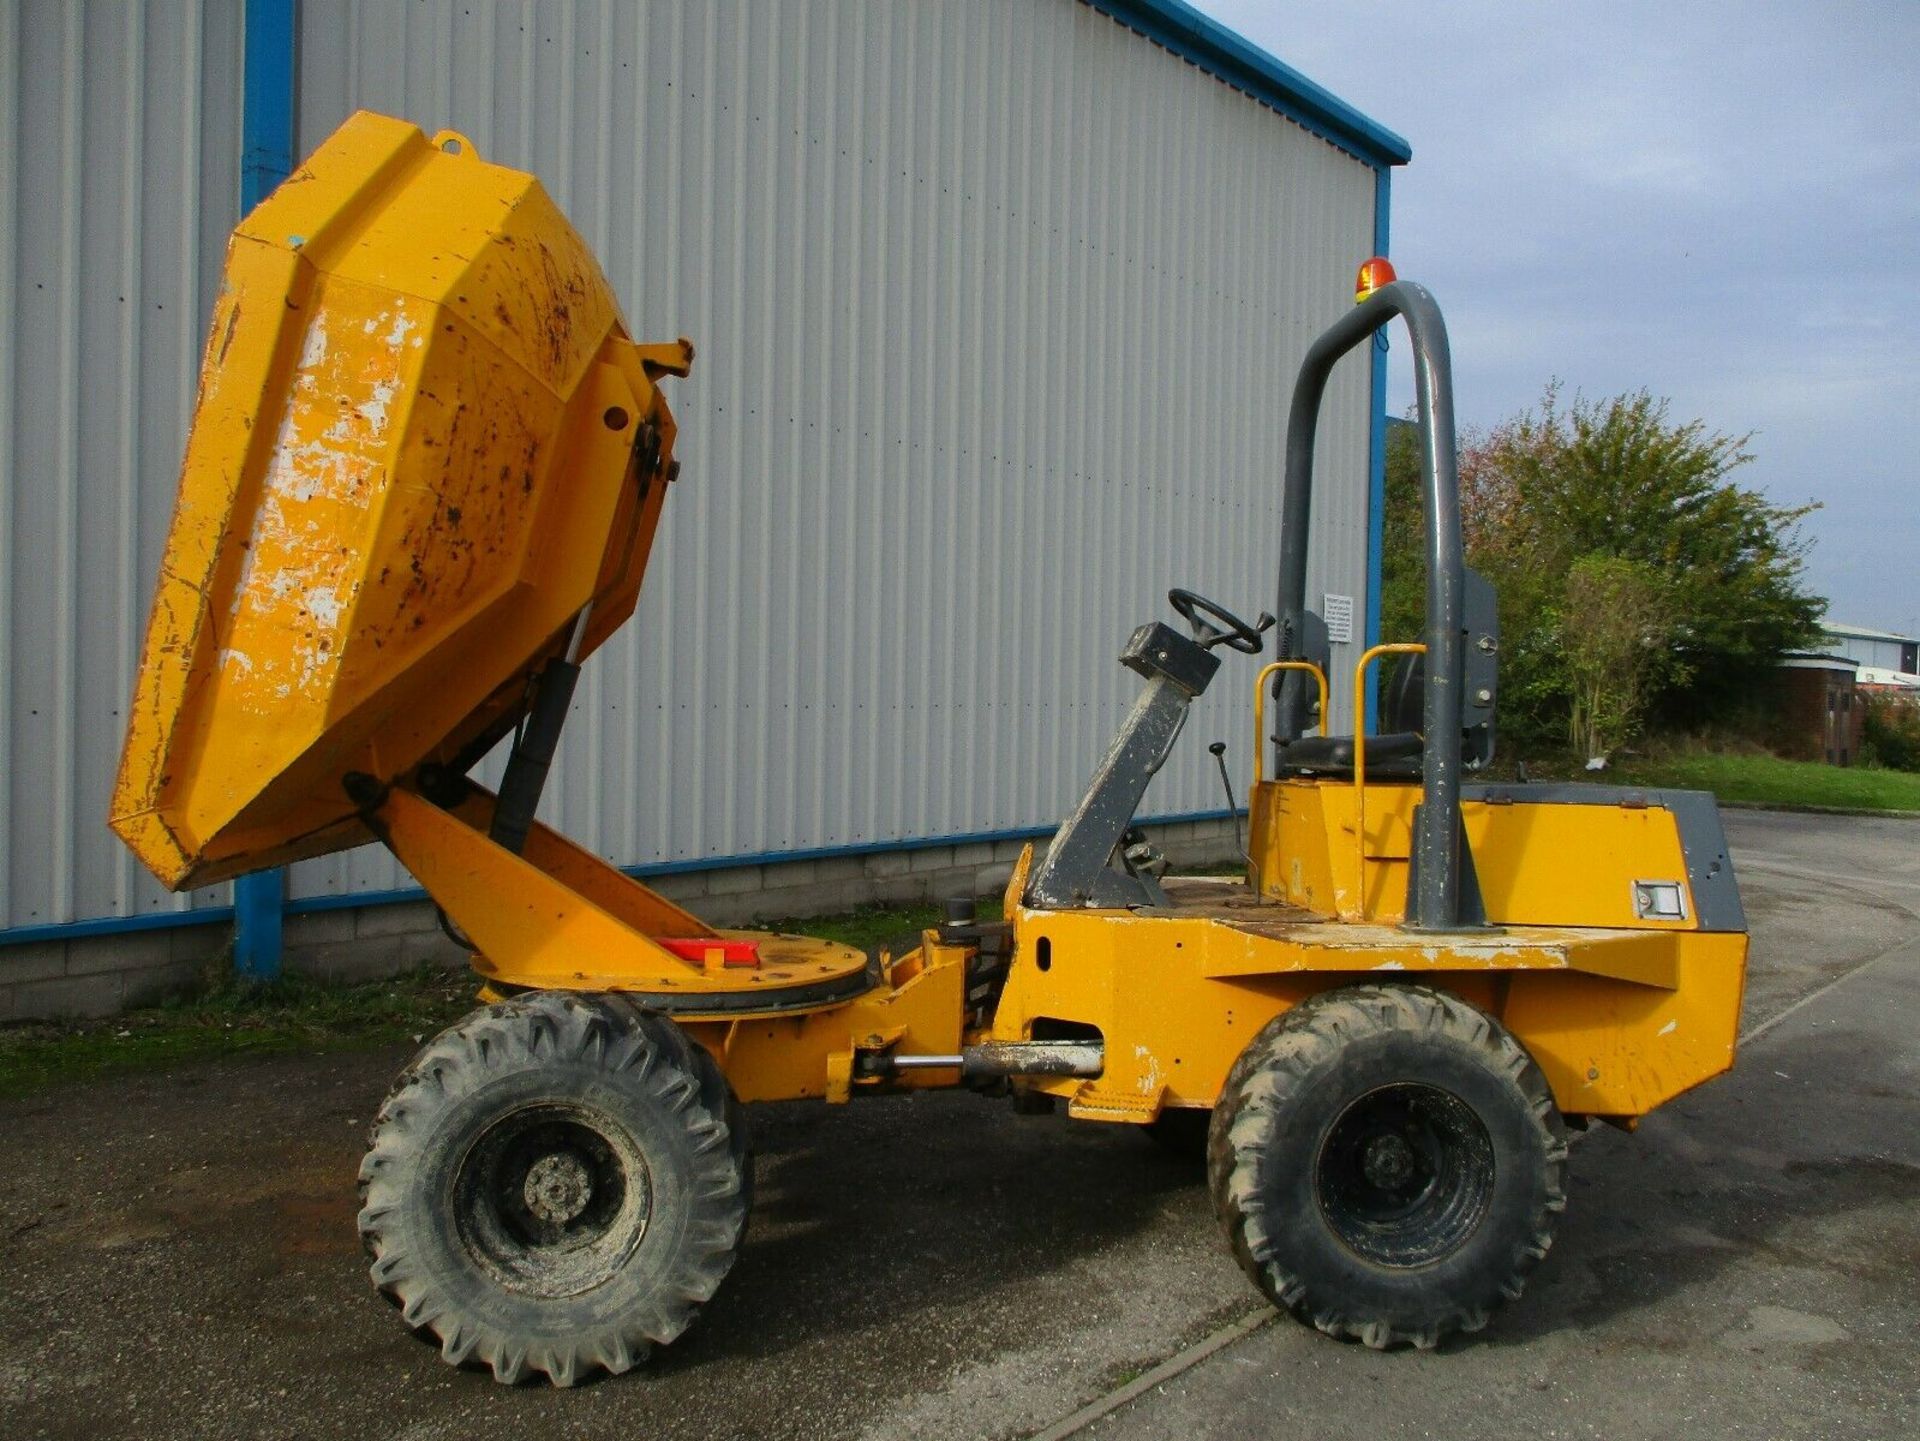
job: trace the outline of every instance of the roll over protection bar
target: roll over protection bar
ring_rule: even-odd
[[[1299,659],[1304,614],[1314,446],[1324,388],[1335,363],[1398,315],[1405,320],[1412,345],[1425,496],[1427,581],[1425,643],[1427,647],[1423,717],[1423,797],[1413,837],[1413,893],[1408,897],[1407,925],[1421,930],[1448,931],[1475,928],[1463,923],[1460,799],[1464,718],[1464,568],[1450,355],[1445,323],[1436,302],[1424,286],[1397,280],[1381,288],[1328,329],[1310,346],[1296,381],[1289,416],[1284,473],[1278,599],[1282,622],[1277,649],[1279,659]],[[1276,713],[1276,772],[1284,745],[1305,729],[1305,688],[1297,672],[1283,678]]]

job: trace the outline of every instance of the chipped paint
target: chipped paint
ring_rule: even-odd
[[[368,399],[355,408],[367,423],[372,433],[376,438],[385,432],[389,417],[389,406],[399,388],[398,379],[379,381],[373,385]]]
[[[298,374],[311,375],[325,362],[328,351],[327,318],[324,311],[316,314],[308,329],[296,368]]]
[[[323,625],[332,629],[337,628],[343,606],[333,587],[321,587],[309,593],[305,602],[308,612]]]
[[[401,773],[441,746],[457,749],[500,718],[524,691],[505,685],[579,609],[584,586],[608,576],[585,647],[595,649],[630,611],[657,525],[664,487],[642,488],[638,513],[627,499],[632,452],[600,419],[612,411],[645,416],[660,438],[659,467],[670,465],[674,425],[651,381],[663,369],[624,336],[612,291],[550,198],[523,174],[443,158],[415,128],[363,112],[313,154],[300,196],[272,195],[236,231],[201,373],[201,387],[113,810],[116,828],[157,876],[177,888],[356,844],[342,768]],[[397,227],[377,223],[417,180],[434,176],[436,203]],[[500,308],[521,324],[477,346],[447,335]],[[461,270],[491,234],[519,236],[518,255]],[[305,260],[294,262],[287,237],[296,229],[313,241]],[[411,146],[420,164],[395,168],[387,159]],[[333,263],[351,253],[351,275]]]
[[[407,381],[401,354],[394,346],[336,346],[331,339],[331,311],[323,293],[311,313],[267,463],[242,567],[230,606],[228,648],[244,643],[251,664],[231,675],[251,681],[236,694],[242,706],[262,715],[278,712],[296,696],[324,694],[345,653],[350,609],[361,588],[358,551],[392,442],[393,405]],[[386,312],[376,318],[404,341],[409,327]],[[291,598],[301,609],[290,626],[281,606]]]

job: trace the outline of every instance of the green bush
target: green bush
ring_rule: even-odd
[[[1674,422],[1666,402],[1639,390],[1604,401],[1564,400],[1551,384],[1536,407],[1483,434],[1465,433],[1458,448],[1462,532],[1467,561],[1493,583],[1499,599],[1501,727],[1506,740],[1524,746],[1550,744],[1575,731],[1583,748],[1615,747],[1643,727],[1716,728],[1735,724],[1764,692],[1782,654],[1813,641],[1824,602],[1807,587],[1800,523],[1814,506],[1781,506],[1734,480],[1751,458],[1746,437],[1713,432],[1701,421]],[[1423,627],[1425,578],[1421,459],[1413,426],[1396,426],[1388,442],[1384,523],[1382,639],[1414,639]]]
[[[1882,766],[1903,771],[1920,771],[1920,700],[1893,694],[1879,693],[1863,695],[1866,705],[1864,739],[1876,761]]]

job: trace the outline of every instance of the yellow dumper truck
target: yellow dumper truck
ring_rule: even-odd
[[[1565,1207],[1568,1128],[1635,1119],[1731,1064],[1748,938],[1714,802],[1704,794],[1469,781],[1493,754],[1499,647],[1490,591],[1462,563],[1446,333],[1427,292],[1369,269],[1360,302],[1310,349],[1295,390],[1281,495],[1280,615],[1249,622],[1186,590],[1169,596],[1182,625],[1142,624],[1120,654],[1143,686],[1086,792],[1044,853],[1020,858],[995,921],[959,898],[910,955],[874,957],[825,940],[715,929],[534,819],[578,670],[631,612],[678,462],[664,383],[693,364],[692,346],[632,341],[596,261],[532,177],[485,163],[462,137],[364,113],[353,118],[234,232],[137,688],[111,824],[159,878],[182,888],[378,840],[406,864],[471,952],[483,1005],[420,1049],[379,1112],[360,1174],[360,1223],[377,1288],[454,1363],[486,1364],[501,1381],[622,1371],[682,1333],[735,1264],[752,1196],[746,1103],[957,1087],[1203,1143],[1216,1208],[1235,1256],[1272,1303],[1335,1337],[1428,1347],[1518,1295]],[[1326,628],[1304,603],[1315,418],[1332,365],[1398,314],[1408,323],[1418,379],[1429,571],[1423,636],[1368,651],[1352,675],[1328,675]],[[1277,660],[1242,677],[1254,770],[1244,879],[1172,879],[1131,825],[1143,793],[1226,652],[1260,653],[1271,634]],[[1332,685],[1352,686],[1354,733],[1327,734]],[[500,744],[510,749],[498,795],[470,774]],[[1368,668],[1386,655],[1377,728],[1367,722]]]

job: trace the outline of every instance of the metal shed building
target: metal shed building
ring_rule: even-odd
[[[1824,620],[1822,626],[1825,644],[1830,653],[1856,661],[1862,666],[1899,673],[1912,674],[1920,669],[1920,637]]]
[[[108,834],[103,819],[226,233],[244,207],[356,107],[465,132],[485,157],[536,172],[600,255],[637,337],[695,339],[695,375],[673,388],[684,466],[642,600],[673,644],[643,650],[634,626],[589,668],[544,817],[618,863],[716,892],[976,865],[1052,825],[1075,799],[1137,683],[1114,662],[1126,633],[1183,583],[1250,614],[1273,603],[1285,398],[1305,346],[1350,303],[1353,266],[1387,245],[1388,170],[1408,157],[1404,142],[1177,0],[736,0],[557,0],[173,0],[142,6],[0,0],[0,873],[0,1016],[119,1004],[176,979],[190,952],[235,915],[226,887],[179,898],[160,891]],[[1352,641],[1335,647],[1336,675],[1373,633],[1384,372],[1379,353],[1336,374],[1323,425],[1310,590],[1354,599]],[[269,937],[281,909],[342,944],[384,928],[370,907],[417,894],[385,853],[367,848],[243,888],[248,922]],[[1249,748],[1251,667],[1224,671],[1147,800],[1146,813],[1182,825],[1225,814],[1204,741]]]

